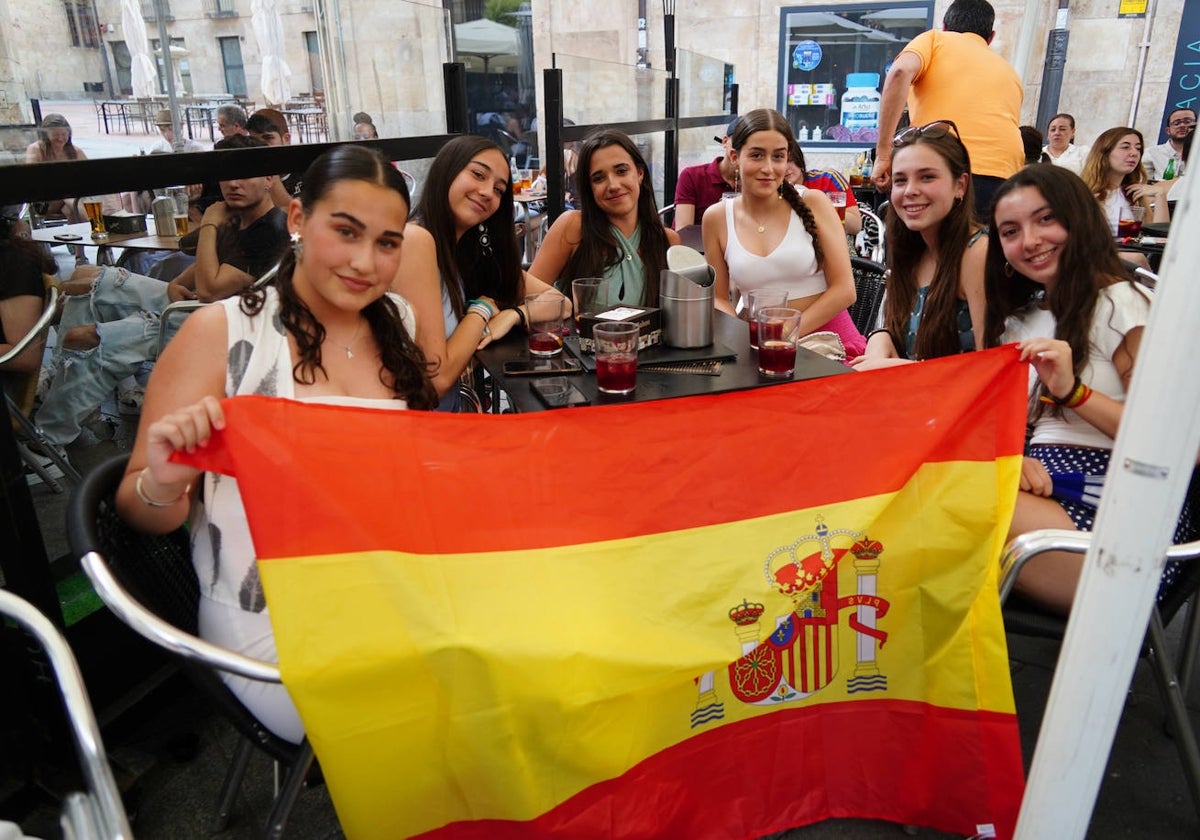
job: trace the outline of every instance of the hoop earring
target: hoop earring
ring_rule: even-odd
[[[490,243],[490,236],[487,228],[484,223],[480,223],[479,228],[479,243],[481,251],[485,256],[491,256],[493,252]]]
[[[291,248],[297,262],[301,259],[303,252],[302,234],[298,231],[294,231],[290,235]]]
[[[1011,278],[1014,274],[1014,270],[1010,263],[1006,261],[1003,267],[1003,272],[1007,278]]]

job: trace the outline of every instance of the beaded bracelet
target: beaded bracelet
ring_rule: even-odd
[[[143,480],[150,467],[146,467],[138,474],[135,484],[135,492],[138,498],[145,504],[152,507],[163,508],[172,507],[187,496],[191,489],[191,483],[188,484],[179,496],[172,500],[168,501],[162,501],[154,499],[147,495],[143,486]]]

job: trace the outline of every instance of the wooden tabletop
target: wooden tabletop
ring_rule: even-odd
[[[174,236],[159,236],[152,233],[111,234],[105,239],[97,240],[92,237],[90,223],[84,222],[68,225],[33,229],[31,237],[33,241],[49,244],[71,244],[92,247],[115,247],[144,250],[179,250],[179,238]],[[65,241],[57,237],[65,234],[79,236],[77,240]]]

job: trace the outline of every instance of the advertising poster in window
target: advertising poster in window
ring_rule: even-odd
[[[778,108],[787,118],[799,142],[806,144],[874,146],[877,138],[882,85],[893,60],[912,38],[932,27],[932,2],[882,4],[788,7],[781,9],[780,83]]]

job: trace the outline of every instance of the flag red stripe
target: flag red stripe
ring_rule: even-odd
[[[742,520],[894,491],[911,476],[915,463],[992,460],[999,455],[1019,455],[1023,440],[1027,370],[1010,347],[883,370],[719,395],[518,416],[486,417],[336,408],[249,397],[225,401],[229,427],[199,452],[175,456],[207,469],[230,471],[225,439],[244,438],[238,468],[247,499],[256,495],[272,503],[255,514],[253,535],[260,559],[391,549],[423,554],[516,550],[612,540]],[[816,440],[828,458],[820,462],[787,456]],[[401,544],[381,545],[379,534],[389,531]],[[347,461],[368,464],[364,469],[344,470]],[[855,426],[846,428],[846,408],[853,411]],[[325,528],[327,522],[347,523],[347,527]]]
[[[835,817],[881,819],[965,835],[974,835],[978,823],[993,822],[1001,839],[1012,837],[1021,797],[1022,762],[1013,715],[949,710],[909,701],[883,700],[827,704],[786,710],[719,727],[653,756],[618,778],[596,784],[530,822],[487,820],[455,823],[419,836],[428,840],[596,840],[600,838],[671,837],[750,838]],[[755,795],[727,803],[727,790],[757,791]]]

